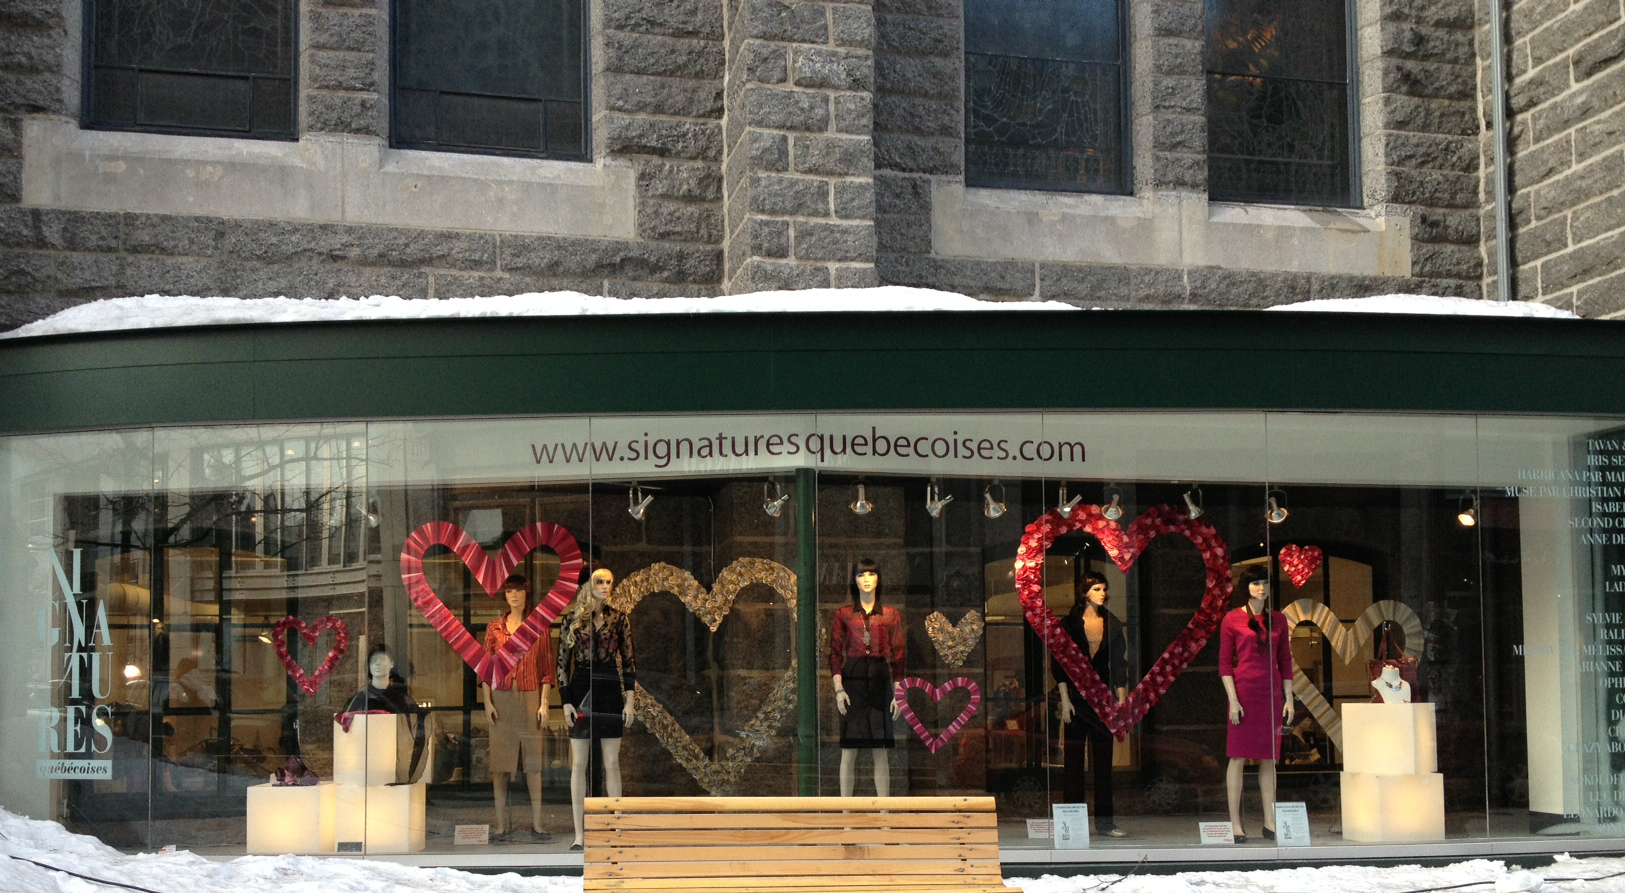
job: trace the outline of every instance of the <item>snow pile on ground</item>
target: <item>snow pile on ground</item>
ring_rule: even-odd
[[[771,312],[1050,310],[1080,309],[1057,301],[989,301],[936,290],[895,286],[857,289],[813,289],[706,298],[619,299],[565,292],[429,300],[381,296],[350,299],[193,297],[156,295],[99,300],[71,308],[0,335],[4,338],[183,326],[364,320]],[[1387,295],[1360,299],[1319,300],[1268,308],[1282,310],[1577,318],[1572,314],[1544,305],[1525,302],[1499,303],[1494,301],[1414,295]]]
[[[246,856],[219,863],[185,852],[126,855],[87,836],[71,834],[54,822],[33,821],[0,809],[0,889],[8,893],[99,893],[122,889],[148,893],[372,893],[581,893],[582,880],[574,877],[522,877],[516,874],[480,875],[449,869],[428,869],[360,859],[295,856]],[[1560,858],[1553,864],[1527,870],[1498,861],[1474,860],[1441,867],[1397,866],[1379,868],[1343,865],[1260,871],[1205,871],[1173,875],[1111,874],[1012,880],[1030,893],[1280,893],[1418,893],[1449,890],[1478,893],[1625,893],[1625,858]]]

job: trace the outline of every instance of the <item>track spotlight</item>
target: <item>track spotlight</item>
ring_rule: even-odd
[[[1102,516],[1109,520],[1114,521],[1120,520],[1124,513],[1121,503],[1121,492],[1115,485],[1108,485],[1105,491],[1107,502],[1103,505],[1101,510]]]
[[[634,520],[641,521],[645,520],[646,510],[653,499],[653,495],[646,495],[635,482],[629,491],[629,502],[628,513]]]
[[[764,491],[763,510],[770,517],[776,518],[780,516],[783,506],[789,501],[790,496],[781,492],[777,481],[770,480],[764,484]]]
[[[1058,505],[1057,510],[1062,518],[1069,518],[1073,510],[1082,501],[1082,495],[1068,498],[1068,490],[1066,484],[1062,483],[1059,489]]]
[[[1193,487],[1182,494],[1188,510],[1189,518],[1193,520],[1199,518],[1204,514],[1204,510],[1201,504],[1202,494],[1199,487]]]
[[[987,486],[984,491],[984,515],[990,519],[996,519],[1006,514],[1007,506],[1003,500],[1004,488],[1002,484],[993,484]],[[999,498],[995,499],[991,491],[994,486],[998,486],[1000,490]]]
[[[1476,497],[1465,496],[1461,498],[1460,509],[1456,517],[1459,524],[1465,528],[1474,528],[1478,522],[1478,502]]]
[[[1266,520],[1272,524],[1279,524],[1285,521],[1290,514],[1286,506],[1286,498],[1283,490],[1268,490],[1267,497],[1267,505]]]
[[[929,515],[934,518],[940,518],[944,507],[954,499],[952,495],[943,497],[936,482],[932,481],[928,483],[926,494],[926,508]]]
[[[855,514],[862,515],[866,515],[872,512],[874,506],[866,499],[866,488],[865,484],[860,482],[856,486],[856,499],[850,504],[850,508]]]

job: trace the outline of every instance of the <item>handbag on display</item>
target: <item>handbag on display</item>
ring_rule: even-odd
[[[1397,669],[1402,680],[1409,685],[1413,702],[1420,702],[1424,700],[1418,681],[1417,662],[1416,658],[1406,656],[1404,652],[1392,643],[1390,633],[1390,623],[1384,623],[1381,643],[1377,657],[1368,660],[1368,674],[1371,682],[1377,683],[1384,669],[1391,666]],[[1373,694],[1372,703],[1384,702],[1380,694]]]

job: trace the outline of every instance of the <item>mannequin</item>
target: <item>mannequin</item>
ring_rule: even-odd
[[[434,757],[432,722],[432,714],[412,700],[402,680],[394,673],[395,663],[383,645],[376,645],[369,651],[368,662],[369,684],[351,698],[340,717],[342,723],[344,715],[356,713],[385,712],[400,715],[410,734],[410,749],[403,738],[397,756],[397,781],[411,782],[418,780],[425,767],[432,765]]]
[[[509,834],[508,797],[511,776],[522,759],[531,805],[531,830],[522,836],[532,842],[541,842],[551,838],[543,829],[542,808],[543,730],[546,726],[549,696],[556,683],[551,637],[544,635],[524,654],[507,677],[495,686],[482,685],[490,734],[490,766],[495,810],[494,835]],[[508,609],[488,625],[484,645],[489,652],[496,653],[523,624],[532,609],[530,584],[524,576],[515,574],[508,577],[501,592]]]
[[[1280,730],[1293,724],[1294,704],[1291,690],[1293,669],[1289,637],[1291,627],[1282,613],[1267,609],[1270,593],[1269,573],[1266,567],[1253,567],[1242,576],[1241,587],[1247,597],[1246,604],[1227,613],[1220,626],[1219,674],[1228,698],[1227,775],[1228,803],[1233,834],[1237,843],[1247,840],[1241,824],[1241,800],[1245,764],[1249,759],[1259,761],[1259,782],[1265,819],[1263,837],[1274,840],[1273,811],[1276,789],[1276,764],[1281,752]]]
[[[599,741],[607,797],[622,796],[622,783],[619,758],[623,729],[633,723],[635,675],[630,617],[607,604],[615,582],[611,570],[598,566],[564,622],[560,637],[557,674],[562,686],[563,709],[570,736],[572,813],[575,835],[570,850],[581,851],[584,842],[583,825],[588,765],[593,740]]]
[[[872,753],[873,778],[877,796],[888,796],[890,787],[889,750],[895,746],[891,722],[901,714],[897,699],[904,673],[904,634],[900,611],[881,604],[879,589],[880,581],[876,562],[863,558],[854,568],[851,587],[852,603],[837,610],[832,623],[829,661],[834,691],[834,703],[841,716],[839,787],[843,797],[854,793],[857,756],[861,749]]]
[[[1126,834],[1114,824],[1112,778],[1113,736],[1087,701],[1080,697],[1074,705],[1070,680],[1063,666],[1052,661],[1052,674],[1057,681],[1058,703],[1055,719],[1062,730],[1064,754],[1064,800],[1073,804],[1085,800],[1084,765],[1086,752],[1094,775],[1095,801],[1091,814],[1099,836],[1122,837]],[[1064,631],[1089,659],[1100,679],[1113,691],[1119,705],[1127,699],[1127,637],[1123,625],[1105,606],[1108,599],[1108,584],[1104,577],[1090,571],[1074,584],[1074,609],[1060,622]]]
[[[1409,683],[1401,678],[1399,668],[1392,665],[1385,665],[1377,679],[1373,680],[1371,684],[1382,703],[1397,704],[1411,703],[1412,693]]]

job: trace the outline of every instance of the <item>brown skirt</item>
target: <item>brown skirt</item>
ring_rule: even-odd
[[[499,716],[490,730],[489,772],[512,773],[518,771],[521,751],[526,772],[539,772],[543,770],[543,739],[536,715],[540,705],[540,691],[514,691],[493,690],[489,693]]]

